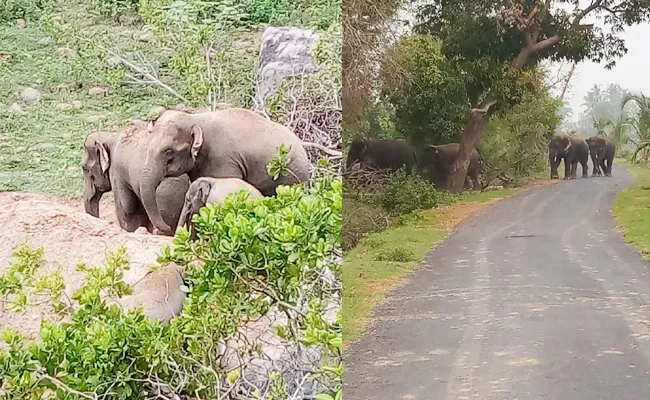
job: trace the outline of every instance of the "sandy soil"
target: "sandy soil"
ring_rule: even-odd
[[[131,269],[126,274],[124,281],[132,285],[139,281],[149,270],[149,266],[155,264],[158,251],[171,242],[172,238],[147,234],[125,232],[117,224],[111,201],[103,201],[100,211],[103,215],[100,220],[85,213],[79,200],[60,199],[37,194],[13,192],[0,193],[0,274],[12,263],[14,247],[21,244],[26,244],[34,248],[44,248],[44,264],[41,268],[41,273],[48,274],[61,267],[66,286],[66,293],[70,295],[83,284],[84,275],[76,270],[76,266],[81,263],[94,266],[103,264],[107,253],[124,245],[131,261]],[[0,301],[0,330],[11,327],[18,329],[31,339],[36,337],[41,320],[57,319],[48,303],[30,307],[25,313],[18,313],[4,309],[3,305]]]

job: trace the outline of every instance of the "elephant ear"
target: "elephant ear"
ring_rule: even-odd
[[[211,189],[211,185],[209,182],[205,181],[200,181],[197,186],[196,197],[196,198],[200,199],[201,203],[201,204],[205,205],[207,202]]]
[[[195,124],[190,128],[190,133],[192,137],[192,146],[191,150],[192,158],[195,160],[203,144],[203,140],[204,138],[202,129],[199,125]]]
[[[106,173],[110,166],[110,159],[108,151],[104,144],[97,141],[95,143],[95,148],[97,152],[97,157],[100,163],[102,173]]]

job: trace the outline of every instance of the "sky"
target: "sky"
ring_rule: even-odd
[[[577,65],[570,83],[570,88],[565,97],[573,111],[573,120],[577,120],[583,109],[582,103],[584,97],[594,84],[606,86],[612,83],[618,83],[622,88],[636,93],[641,92],[650,96],[650,25],[648,23],[627,28],[621,36],[625,41],[629,53],[617,60],[616,65],[611,71],[604,68],[605,63],[599,64],[591,62],[583,62]]]
[[[625,42],[628,51],[626,55],[616,61],[616,66],[611,70],[604,69],[606,62],[598,64],[589,61],[577,64],[565,97],[573,112],[573,120],[577,122],[583,109],[583,98],[595,84],[605,87],[611,83],[618,84],[624,89],[636,93],[641,92],[650,96],[650,24],[647,23],[629,27],[620,35]],[[412,5],[406,9],[398,11],[397,20],[406,20],[412,25],[415,19],[413,13],[416,6]],[[603,26],[597,19],[587,18],[584,22]],[[400,34],[407,34],[411,27],[406,26],[399,28]],[[579,4],[583,7],[589,4],[590,0],[581,0]],[[570,65],[565,65],[563,71],[568,71]],[[426,3],[426,0],[421,0],[415,3]]]

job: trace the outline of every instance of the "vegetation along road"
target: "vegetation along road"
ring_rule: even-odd
[[[373,326],[346,352],[345,390],[347,400],[376,399],[574,399],[578,400],[650,398],[650,279],[647,262],[622,240],[610,211],[617,193],[632,182],[631,174],[615,165],[612,178],[579,179],[520,194],[499,202],[491,211],[474,219],[448,238],[428,255],[420,269],[376,311]]]

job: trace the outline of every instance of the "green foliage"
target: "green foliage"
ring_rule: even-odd
[[[42,16],[46,14],[51,10],[54,3],[54,0],[0,0],[0,25],[5,24],[15,24],[17,19],[21,18],[27,21],[33,21],[37,20]]]
[[[560,122],[559,110],[560,101],[543,92],[525,96],[522,102],[516,105],[501,115],[490,120],[485,137],[479,146],[483,166],[485,170],[484,184],[490,184],[493,179],[498,179],[505,184],[516,184],[520,179],[532,176],[545,170],[548,164],[547,153],[548,140],[558,127]]]
[[[415,175],[409,175],[403,171],[399,171],[392,175],[388,183],[380,187],[377,194],[377,202],[392,215],[401,215],[408,214],[414,211],[438,207],[451,202],[453,197],[452,194],[434,189],[431,183]]]
[[[106,17],[116,18],[125,13],[130,12],[137,12],[139,6],[140,0],[87,0],[88,2],[87,6],[90,11]]]
[[[376,261],[406,262],[414,260],[414,256],[413,251],[405,247],[401,246],[397,246],[383,251],[380,251],[375,258]]]
[[[191,241],[187,231],[180,232],[174,240],[175,250],[166,249],[164,257],[181,262],[186,266],[186,279],[189,292],[181,314],[165,326],[147,319],[137,310],[125,313],[114,305],[108,306],[99,293],[119,297],[130,290],[122,281],[123,271],[129,267],[123,248],[110,254],[104,267],[80,267],[86,274],[86,283],[74,296],[79,303],[66,308],[69,318],[63,322],[43,322],[39,341],[27,345],[16,331],[5,331],[2,336],[10,348],[0,353],[0,389],[7,398],[40,399],[51,394],[57,399],[110,395],[114,399],[146,399],[162,390],[182,397],[186,394],[203,398],[220,398],[224,392],[236,390],[249,399],[266,392],[266,398],[285,399],[297,389],[291,386],[283,369],[271,369],[265,384],[257,386],[243,379],[246,370],[228,369],[221,365],[221,343],[235,338],[241,322],[255,320],[276,307],[289,317],[287,324],[275,327],[284,345],[321,349],[322,364],[309,373],[318,378],[318,391],[335,393],[341,390],[341,316],[333,325],[324,320],[324,310],[331,291],[341,290],[324,285],[320,280],[325,268],[330,268],[340,282],[340,265],[326,261],[333,250],[340,245],[341,225],[341,180],[325,178],[304,186],[280,187],[276,196],[248,201],[243,193],[230,195],[223,206],[208,205],[194,218],[199,236],[199,241]],[[19,293],[33,282],[25,277],[32,276],[40,263],[42,252],[21,248],[15,254],[17,260],[0,281],[5,292]],[[253,344],[248,357],[254,357],[260,350]]]
[[[458,140],[461,131],[469,116],[468,97],[465,86],[465,80],[459,70],[441,54],[441,42],[433,36],[417,35],[404,36],[386,56],[382,68],[383,97],[395,108],[397,130],[412,142],[418,143],[443,144]]]

